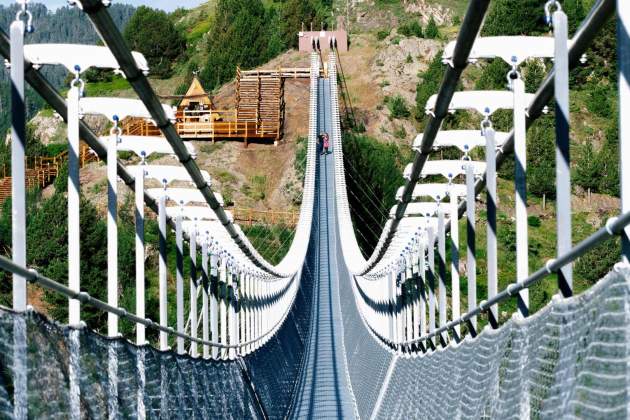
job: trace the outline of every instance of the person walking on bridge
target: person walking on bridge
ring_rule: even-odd
[[[322,145],[322,150],[321,155],[323,155],[328,154],[328,150],[330,145],[329,142],[329,136],[327,132],[323,132],[320,137],[321,137]]]

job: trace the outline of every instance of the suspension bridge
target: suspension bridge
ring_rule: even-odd
[[[551,36],[480,37],[490,0],[471,0],[458,36],[442,52],[445,72],[439,91],[426,103],[427,128],[412,141],[414,159],[405,170],[405,178],[373,254],[366,259],[359,249],[348,202],[339,111],[338,60],[334,35],[311,40],[309,136],[303,198],[294,238],[285,258],[276,266],[263,259],[222,205],[209,174],[196,165],[194,148],[180,138],[174,126],[173,108],[162,105],[146,78],[150,70],[143,56],[129,50],[101,0],[74,0],[101,36],[104,46],[50,45],[43,47],[23,43],[32,29],[27,0],[10,29],[0,35],[0,52],[9,62],[12,86],[12,256],[0,258],[0,268],[12,274],[13,308],[0,308],[0,412],[3,418],[622,418],[630,417],[630,228],[630,3],[625,0],[598,0],[570,40],[561,2],[548,1],[545,10]],[[618,19],[621,204],[619,214],[582,242],[572,241],[571,218],[569,74],[609,19]],[[44,276],[26,265],[25,84],[30,84],[68,124],[68,285]],[[557,255],[533,273],[529,271],[526,175],[527,128],[553,103],[556,125]],[[106,302],[82,290],[79,218],[79,138],[108,164],[108,269]],[[511,159],[515,161],[516,278],[503,291],[498,288],[497,201],[497,168]],[[120,308],[118,278],[118,179],[134,191],[136,236],[134,308]],[[623,249],[610,249],[620,257],[607,276],[582,294],[574,294],[572,262],[612,236],[621,236]],[[457,91],[462,73],[470,62],[500,58],[511,66],[506,91]],[[84,97],[82,74],[92,67],[124,73],[139,99]],[[147,319],[145,212],[157,214],[159,230],[158,320]],[[50,320],[27,305],[28,282],[68,298],[68,319]],[[518,66],[529,59],[553,61],[553,67],[536,92],[526,92]],[[478,112],[484,118],[481,127],[452,131],[441,129],[445,116],[463,110]],[[530,314],[529,287],[557,279],[558,292],[543,309]],[[63,65],[74,78],[64,99],[38,70],[48,65]],[[150,120],[161,130],[161,136],[125,136],[118,123],[128,117]],[[82,320],[82,310],[88,306],[108,314],[106,337],[90,330]],[[104,115],[113,125],[110,136],[98,136],[81,117],[91,114]],[[514,115],[511,132],[494,131],[492,115],[501,108]],[[432,155],[445,146],[460,149],[461,160],[438,160]],[[168,266],[166,239],[174,233],[178,249],[175,267]],[[477,232],[486,230],[485,267],[478,267]],[[322,130],[331,134],[331,153],[319,154],[317,136]],[[148,156],[175,155],[179,165],[151,166]],[[116,156],[123,151],[137,154],[142,164],[126,167]],[[134,325],[135,337],[123,337],[118,329],[121,318]],[[169,306],[167,278],[175,273],[176,303]],[[459,250],[459,219],[466,222],[466,250]],[[515,313],[502,316],[499,307],[510,300],[517,302]],[[487,288],[478,299],[477,276],[487,275]],[[484,160],[472,161],[470,151],[476,148],[486,151]],[[184,278],[185,246],[191,261],[189,280]],[[482,195],[487,223],[479,227]],[[169,324],[169,308],[176,308],[175,325]],[[320,49],[323,43],[331,48],[327,57]],[[465,270],[460,270],[460,255],[466,259]]]

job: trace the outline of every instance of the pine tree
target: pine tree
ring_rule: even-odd
[[[437,25],[432,15],[431,17],[424,32],[424,34],[425,38],[430,39],[435,39],[439,38],[439,30]]]
[[[437,93],[440,87],[440,86],[444,72],[444,67],[442,63],[441,57],[439,54],[434,57],[426,71],[421,74],[419,82],[416,87],[416,102],[415,117],[419,120],[423,118],[425,114],[425,106],[430,96]]]
[[[266,37],[267,31],[265,19],[265,8],[260,0],[219,0],[216,7],[216,13],[215,24],[211,31],[208,44],[208,58],[200,76],[206,87],[212,89],[233,78],[237,65],[246,68],[252,68],[262,63],[267,57],[267,41]]]
[[[184,38],[177,30],[169,17],[165,12],[141,6],[136,11],[130,20],[124,32],[124,36],[130,48],[145,54],[152,74],[165,79],[171,75],[173,62],[179,58],[185,51],[186,45]]]
[[[537,120],[528,132],[527,141],[527,180],[528,192],[534,195],[539,196],[545,195],[549,197],[555,197],[555,139],[554,122],[553,118],[548,117],[544,117]]]

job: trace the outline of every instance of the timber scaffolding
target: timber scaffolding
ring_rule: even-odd
[[[181,138],[188,140],[209,140],[214,141],[222,139],[243,139],[245,146],[253,139],[272,140],[276,145],[283,135],[285,111],[284,88],[285,79],[308,79],[310,75],[310,68],[281,68],[269,70],[243,70],[236,68],[236,87],[235,108],[226,110],[216,109],[212,106],[189,107],[179,106],[177,110],[175,127]],[[124,135],[153,136],[160,136],[160,131],[151,121],[135,118],[131,118],[124,120],[122,126]]]

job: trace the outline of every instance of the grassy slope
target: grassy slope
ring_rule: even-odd
[[[514,197],[514,189],[511,181],[499,179],[498,191],[500,200],[498,228],[499,250],[499,291],[516,279],[515,252],[509,248],[514,245],[514,223],[513,219]],[[556,254],[556,226],[553,201],[547,200],[546,210],[542,210],[542,199],[537,197],[529,197],[529,213],[538,216],[540,220],[540,226],[529,226],[530,272],[537,270]],[[573,164],[579,156],[579,147],[586,142],[594,142],[597,149],[603,140],[605,127],[610,123],[605,119],[594,115],[586,109],[586,104],[589,99],[588,93],[584,91],[572,91],[571,102],[572,120]],[[607,206],[598,206],[597,202],[590,206],[584,205],[583,201],[574,197],[573,218],[573,242],[576,243],[594,232],[613,211]],[[389,29],[381,15],[389,13],[388,20],[402,22],[412,17],[406,15],[402,1],[376,0],[376,6],[372,11],[367,3],[362,6],[364,27],[362,34],[366,32],[373,34],[382,29]],[[479,301],[487,297],[486,242],[485,204],[479,202],[478,207],[477,236],[478,272],[477,277],[477,295]],[[535,311],[546,305],[557,290],[556,277],[552,275],[530,289],[531,310]],[[460,270],[462,274],[462,309],[466,308],[466,291],[467,285],[465,276],[466,246],[466,231],[465,220],[460,222]],[[463,17],[468,2],[464,0],[443,0],[426,2],[430,4],[440,4],[451,8],[456,16]],[[463,83],[469,90],[481,74],[481,68],[471,65],[464,73]],[[574,271],[574,285],[577,293],[591,286],[589,282]],[[440,28],[442,39],[447,40],[454,39],[459,29],[455,26]],[[502,318],[508,317],[516,308],[516,299],[501,305]],[[390,39],[381,42],[371,41],[370,46],[378,50],[386,48]],[[361,77],[360,73],[354,74],[347,74],[351,90],[355,78]],[[408,148],[412,137],[411,133],[400,143],[403,148]],[[607,196],[601,196],[601,200],[616,203],[615,199]],[[380,133],[372,131],[371,135],[378,139]],[[372,15],[374,24],[367,23]],[[351,92],[351,95],[360,95],[362,92]],[[415,125],[419,132],[422,127]],[[450,266],[448,276],[450,280]]]

